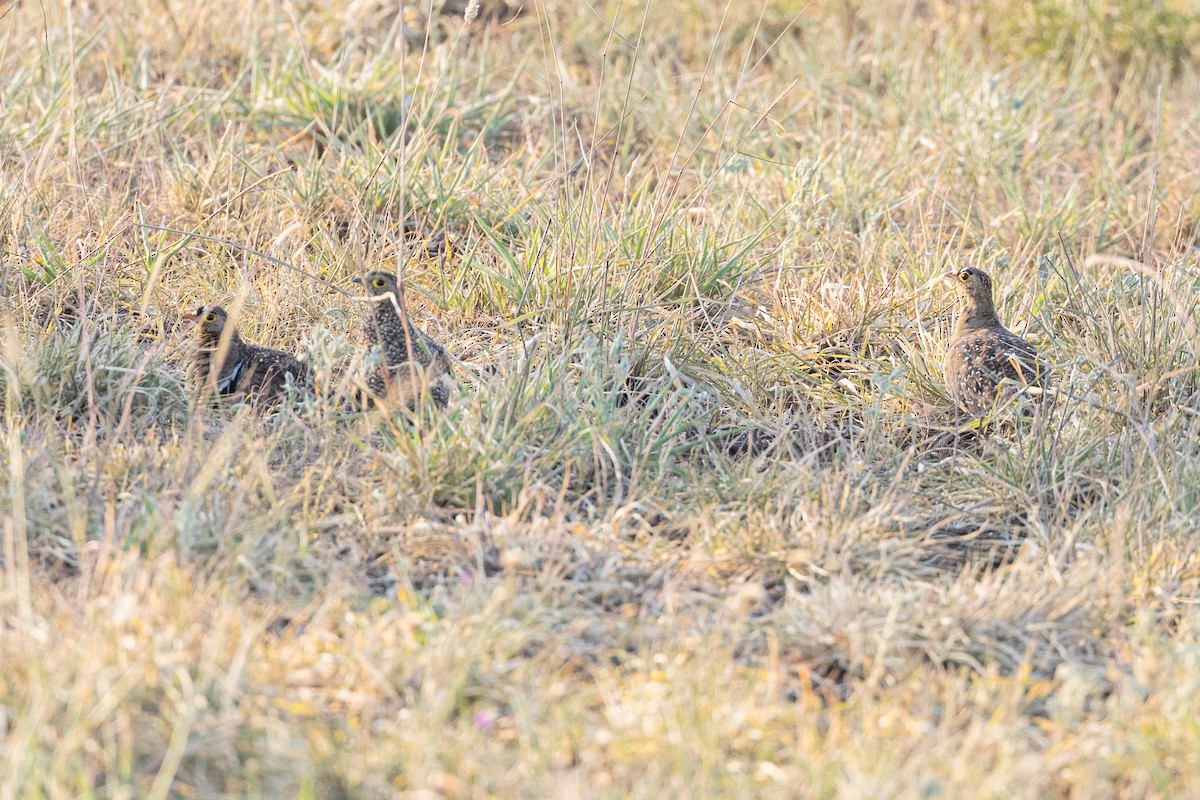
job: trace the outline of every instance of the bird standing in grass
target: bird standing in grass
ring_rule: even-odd
[[[389,404],[413,405],[426,392],[438,407],[446,407],[450,394],[443,380],[451,371],[451,361],[445,349],[411,322],[404,304],[402,290],[395,275],[377,271],[369,273],[364,279],[352,279],[363,284],[368,294],[369,308],[365,323],[366,340],[379,345],[383,356],[383,366],[368,377],[367,386],[375,397]]]
[[[1010,399],[1019,393],[1040,394],[1048,382],[1048,371],[1032,344],[1002,326],[995,310],[991,277],[985,272],[973,267],[946,274],[945,278],[965,301],[965,307],[958,318],[951,340],[944,365],[944,375],[950,396],[959,407],[975,416],[982,416],[994,409],[999,402]],[[1028,392],[1029,387],[1036,388],[1036,392]]]
[[[194,313],[183,314],[183,319],[196,323],[194,338],[195,348],[189,368],[190,378],[201,391],[208,391],[235,401],[273,402],[278,400],[290,374],[294,384],[302,386],[307,384],[307,370],[304,364],[286,353],[246,342],[229,322],[227,312],[219,306],[207,305],[201,307]]]

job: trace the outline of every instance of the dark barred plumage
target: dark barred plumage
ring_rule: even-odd
[[[1048,370],[1031,344],[1002,325],[995,311],[991,278],[987,273],[975,268],[967,268],[945,276],[965,299],[967,305],[958,319],[950,342],[944,366],[944,374],[950,396],[959,407],[975,416],[982,416],[1027,387],[1045,388],[1049,381]]]
[[[446,407],[450,394],[445,383],[451,372],[451,361],[444,348],[412,323],[403,304],[403,297],[395,275],[383,272],[372,272],[366,276],[364,284],[370,300],[365,322],[366,341],[379,344],[385,365],[368,375],[367,385],[373,396],[390,404],[414,405],[425,391],[438,407]]]
[[[290,374],[293,384],[307,386],[307,370],[304,364],[284,352],[252,344],[243,340],[235,328],[231,327],[226,348],[222,351],[222,335],[228,323],[227,311],[217,306],[204,306],[184,317],[195,321],[194,350],[189,369],[189,377],[198,390],[229,398],[236,402],[249,401],[270,403],[278,401]]]

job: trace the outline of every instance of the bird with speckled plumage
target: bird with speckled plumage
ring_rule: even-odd
[[[289,377],[296,386],[307,386],[307,370],[304,364],[285,352],[246,342],[229,321],[228,313],[221,306],[205,305],[193,313],[184,314],[182,319],[195,323],[194,346],[188,372],[191,380],[198,390],[238,402],[249,401],[272,404],[280,399]]]
[[[383,358],[383,365],[368,376],[367,385],[374,398],[390,405],[415,405],[418,399],[426,393],[438,407],[446,407],[450,395],[446,383],[451,373],[451,358],[442,346],[413,324],[404,305],[403,290],[395,275],[377,271],[353,280],[363,284],[367,292],[369,303],[364,325],[366,341],[379,345]]]
[[[957,406],[975,416],[983,416],[1018,394],[1039,395],[1049,384],[1048,370],[1033,345],[1003,326],[995,310],[991,277],[982,270],[971,267],[945,274],[945,279],[954,286],[965,305],[957,320],[950,342],[944,365],[944,375],[950,396]]]

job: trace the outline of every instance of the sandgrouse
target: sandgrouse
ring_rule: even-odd
[[[404,306],[402,291],[395,275],[377,271],[353,282],[362,282],[368,292],[369,308],[365,322],[365,335],[368,342],[378,343],[382,352],[383,366],[368,377],[367,385],[373,395],[389,404],[414,405],[425,391],[438,407],[446,407],[450,394],[442,379],[451,373],[451,360],[444,348],[412,323]]]
[[[993,410],[999,402],[1011,398],[1026,387],[1044,388],[1049,381],[1048,371],[1032,344],[1002,326],[995,310],[991,277],[985,272],[974,267],[948,273],[944,276],[965,300],[965,307],[958,318],[944,363],[944,375],[950,396],[959,407],[975,416],[982,416]]]
[[[304,364],[284,352],[252,344],[243,340],[234,327],[228,325],[227,343],[222,340],[228,324],[228,313],[219,306],[206,305],[199,308],[196,312],[183,315],[183,319],[195,322],[195,348],[189,369],[190,378],[201,391],[210,391],[236,401],[272,402],[278,400],[290,374],[294,385],[307,385],[307,370]]]

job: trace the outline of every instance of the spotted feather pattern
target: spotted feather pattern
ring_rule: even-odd
[[[952,342],[945,363],[945,378],[950,395],[957,405],[976,416],[988,413],[1001,401],[1026,386],[1043,387],[1046,378],[1044,365],[1040,361],[1036,350],[1030,343],[1000,326],[969,331]]]
[[[391,405],[414,405],[425,392],[438,407],[446,407],[450,393],[445,383],[451,372],[451,363],[448,354],[442,346],[414,325],[400,309],[397,298],[399,294],[394,277],[380,273],[372,273],[369,280],[382,276],[388,282],[383,294],[373,297],[365,325],[366,341],[378,343],[385,364],[367,377],[367,387],[373,395]]]
[[[221,336],[227,321],[226,312],[218,307],[202,307],[197,314],[201,319],[196,328],[194,349],[189,370],[190,379],[197,388],[239,402],[251,401],[271,403],[279,400],[289,377],[296,386],[306,386],[308,377],[305,365],[293,357],[281,351],[245,342],[235,328],[231,333],[226,347],[222,353]],[[208,324],[202,320],[211,312],[215,319]]]
[[[956,287],[965,301],[965,308],[958,318],[944,364],[944,374],[948,391],[956,405],[975,416],[983,416],[1020,392],[1028,394],[1027,387],[1047,388],[1049,381],[1049,374],[1036,349],[1027,341],[1003,327],[995,311],[991,278],[985,271],[970,267],[944,277]]]
[[[308,385],[308,377],[305,365],[292,356],[280,351],[256,345],[244,344],[240,370],[230,392],[238,400],[253,399],[265,402],[275,402],[280,398],[290,376],[293,384],[303,387]]]

